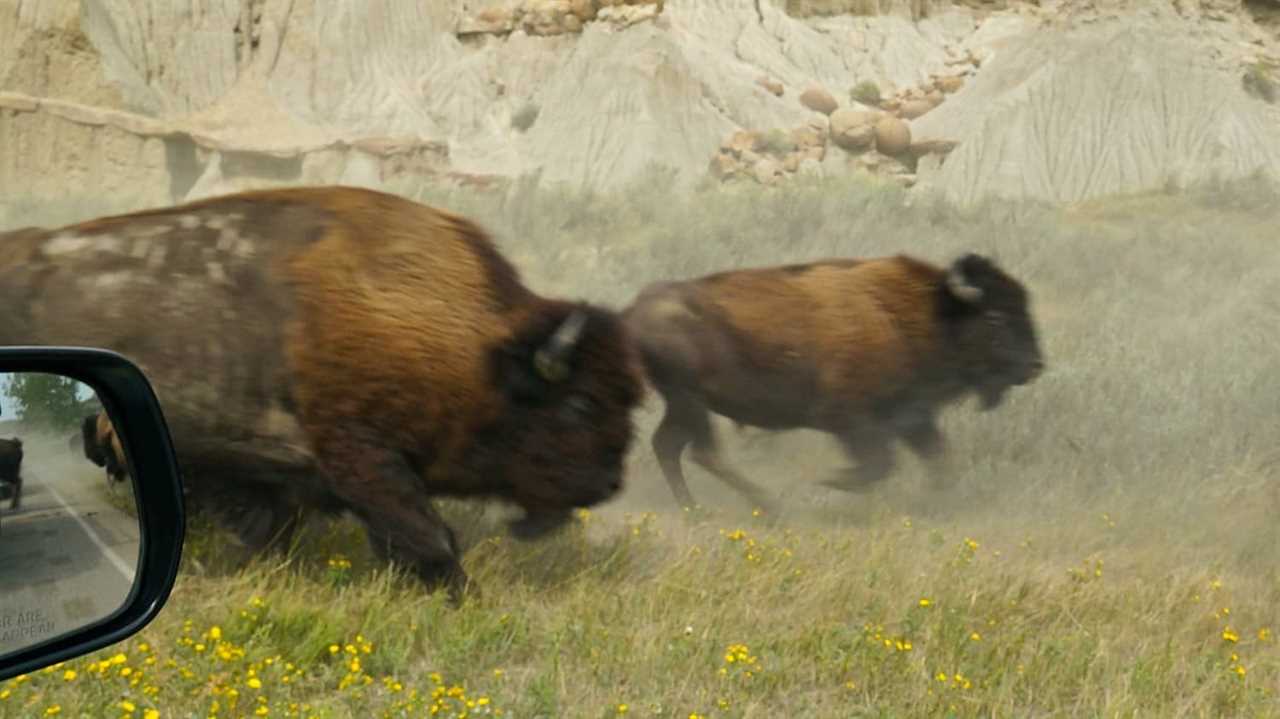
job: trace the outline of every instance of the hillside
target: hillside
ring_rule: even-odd
[[[1,0],[0,63],[0,195],[10,205],[60,195],[67,186],[102,187],[130,205],[170,202],[262,184],[335,182],[391,186],[411,193],[439,183],[485,189],[526,173],[577,187],[617,189],[656,163],[673,169],[684,184],[708,177],[773,184],[801,174],[876,173],[968,203],[993,195],[1068,201],[1275,170],[1280,153],[1271,69],[1279,57],[1271,3],[1231,0],[1019,2],[752,0],[477,0],[322,3],[311,0],[229,0],[186,4],[160,0]]]

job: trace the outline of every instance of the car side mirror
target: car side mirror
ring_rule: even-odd
[[[49,347],[0,347],[0,681],[85,654],[134,635],[153,619],[167,600],[177,574],[185,527],[183,494],[173,447],[156,395],[140,369],[121,355],[100,349]]]

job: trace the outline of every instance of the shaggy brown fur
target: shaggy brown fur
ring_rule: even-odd
[[[85,417],[82,422],[82,443],[84,456],[96,465],[105,468],[111,484],[117,484],[126,480],[128,476],[128,467],[125,455],[111,421],[104,411]]]
[[[999,405],[1008,386],[1029,383],[1043,368],[1024,287],[983,257],[968,254],[946,270],[906,256],[864,260],[848,259],[718,273],[690,281],[658,283],[645,288],[623,317],[638,342],[650,381],[667,403],[666,413],[653,438],[653,447],[677,501],[686,506],[693,504],[680,464],[680,454],[692,444],[696,461],[761,507],[774,504],[761,489],[726,464],[718,453],[708,412],[723,415],[738,424],[774,430],[809,428],[834,434],[860,463],[857,473],[846,471],[826,485],[860,491],[887,475],[892,469],[891,440],[899,438],[928,459],[941,459],[944,444],[934,418],[939,407],[974,390],[988,409]],[[934,477],[942,480],[946,472],[938,466]]]
[[[190,503],[218,508],[251,547],[290,536],[299,505],[329,512],[348,510],[363,520],[375,550],[416,570],[425,581],[448,580],[455,589],[463,579],[454,535],[432,508],[430,496],[496,497],[512,501],[526,511],[510,528],[517,537],[533,538],[568,521],[573,508],[599,503],[617,493],[632,432],[631,412],[643,392],[639,363],[618,317],[599,307],[541,297],[528,289],[481,228],[465,218],[383,193],[346,186],[248,192],[0,240],[0,298],[19,310],[17,320],[0,329],[0,343],[78,344],[110,348],[136,360],[157,388],[184,472]],[[579,319],[586,321],[561,351],[547,353],[558,331],[572,330]]]
[[[10,439],[0,439],[0,484],[8,485],[10,493],[10,510],[20,509],[23,484],[21,474],[21,464],[24,456],[23,444],[19,438],[15,437]]]

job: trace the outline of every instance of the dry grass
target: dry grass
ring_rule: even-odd
[[[183,575],[163,615],[135,639],[98,655],[0,686],[0,717],[38,716],[56,704],[63,715],[260,716],[422,716],[434,716],[585,717],[645,717],[1279,716],[1280,492],[1274,469],[1277,293],[1275,188],[1248,183],[1095,203],[1066,210],[996,204],[963,213],[886,188],[843,182],[682,194],[655,179],[617,197],[595,198],[527,188],[504,198],[423,196],[482,219],[537,289],[622,305],[648,280],[693,275],[733,266],[904,251],[942,262],[969,248],[993,254],[1031,287],[1050,372],[991,414],[960,406],[943,417],[962,474],[953,495],[928,495],[911,459],[881,490],[861,498],[816,489],[812,480],[844,461],[829,439],[810,432],[722,434],[729,458],[788,500],[782,526],[769,528],[733,495],[693,468],[691,490],[708,508],[680,517],[647,447],[659,403],[646,407],[626,495],[553,540],[521,546],[501,537],[491,512],[456,502],[445,507],[469,547],[465,563],[482,592],[457,611],[373,564],[355,526],[316,524],[292,557],[234,568],[221,535],[194,527]]]

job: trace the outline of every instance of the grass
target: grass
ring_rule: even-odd
[[[780,524],[773,527],[699,469],[688,469],[698,511],[678,513],[647,445],[661,405],[645,407],[625,495],[551,540],[523,546],[503,537],[493,510],[457,502],[441,507],[468,547],[464,564],[481,591],[457,610],[371,560],[359,530],[349,522],[314,523],[290,555],[238,565],[223,535],[194,525],[177,588],[162,615],[138,636],[109,650],[0,685],[0,717],[39,716],[59,706],[61,716],[319,716],[698,717],[1280,716],[1279,522],[1274,378],[1280,375],[1274,259],[1276,189],[1255,181],[1113,199],[1063,209],[994,203],[961,211],[886,185],[800,179],[778,188],[679,189],[659,176],[613,197],[590,196],[525,185],[506,195],[409,193],[480,218],[537,290],[622,305],[648,280],[692,276],[729,267],[905,251],[942,263],[969,249],[991,253],[1030,287],[1050,370],[991,414],[957,406],[942,418],[960,473],[957,489],[943,497],[926,492],[918,465],[904,455],[899,473],[867,497],[817,490],[813,481],[844,461],[830,439],[812,432],[738,433],[720,421],[727,458],[787,500]]]

